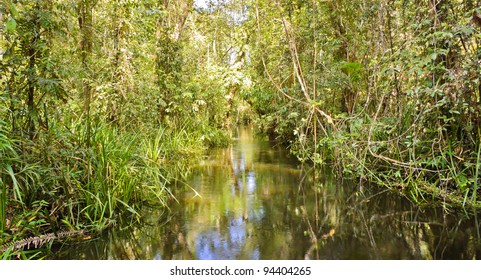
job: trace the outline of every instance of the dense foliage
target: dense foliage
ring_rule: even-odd
[[[174,182],[188,174],[188,161],[196,159],[205,147],[227,144],[230,126],[252,119],[261,131],[289,147],[299,159],[319,165],[332,162],[339,172],[357,177],[362,182],[371,182],[401,190],[420,202],[434,197],[465,205],[477,205],[481,152],[480,60],[481,24],[477,1],[471,0],[406,0],[332,1],[310,0],[219,0],[215,1],[131,0],[114,1],[96,0],[38,0],[22,1],[8,0],[0,3],[0,228],[2,244],[28,236],[36,236],[44,233],[87,228],[102,229],[129,213],[135,218],[142,203],[169,203]]]
[[[0,229],[2,244],[28,237],[53,232],[75,231],[79,229],[98,230],[110,225],[121,219],[138,219],[141,205],[147,203],[166,205],[172,200],[172,189],[189,171],[188,163],[201,155],[204,148],[215,145],[225,145],[228,141],[228,134],[222,130],[228,126],[226,116],[230,113],[224,90],[229,87],[230,73],[219,64],[207,64],[210,54],[194,51],[203,40],[189,40],[198,36],[196,26],[203,26],[205,19],[199,18],[194,25],[192,13],[193,1],[118,1],[84,0],[80,1],[3,1],[0,5],[1,34],[0,39],[0,187]],[[217,70],[198,74],[206,66]],[[220,56],[210,55],[213,60]]]
[[[480,21],[476,1],[450,1],[438,0],[416,1],[258,1],[252,3],[250,23],[257,38],[253,44],[252,69],[256,86],[249,97],[260,117],[260,125],[269,133],[290,144],[293,151],[302,160],[308,160],[316,163],[333,162],[341,171],[375,183],[401,189],[418,201],[429,199],[426,192],[464,205],[477,202],[480,162],[480,57]]]

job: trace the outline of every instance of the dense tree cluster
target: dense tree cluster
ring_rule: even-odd
[[[8,242],[18,235],[32,235],[59,228],[103,227],[111,223],[123,209],[138,215],[136,206],[152,195],[166,204],[171,192],[168,186],[179,174],[186,175],[189,169],[179,161],[199,155],[203,147],[226,144],[231,126],[251,119],[265,134],[287,145],[300,160],[316,164],[333,163],[340,172],[371,182],[404,190],[414,199],[421,199],[426,191],[462,204],[477,202],[481,156],[481,100],[480,70],[481,17],[477,0],[341,0],[337,1],[305,0],[213,0],[196,2],[192,0],[128,0],[116,1],[94,0],[40,0],[22,1],[8,0],[0,4],[0,230]]]
[[[438,194],[452,191],[460,197],[463,204],[476,201],[479,179],[481,111],[480,102],[480,28],[477,1],[451,1],[437,0],[415,1],[252,1],[250,23],[257,39],[252,41],[255,88],[248,97],[261,117],[261,126],[268,132],[287,142],[300,159],[319,163],[332,161],[345,173],[350,173],[377,183],[406,190],[415,198],[420,198],[424,189],[430,189]]]

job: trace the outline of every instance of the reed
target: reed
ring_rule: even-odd
[[[0,151],[2,155],[0,162],[0,212],[1,231],[4,237],[1,244],[20,242],[36,236],[48,236],[57,231],[75,231],[86,229],[93,232],[102,230],[127,217],[134,221],[140,218],[142,205],[146,203],[168,207],[169,200],[175,200],[173,189],[189,172],[191,163],[198,160],[204,150],[205,142],[201,131],[193,129],[192,124],[186,123],[181,127],[173,128],[160,127],[155,131],[140,129],[136,131],[128,130],[100,121],[93,121],[91,127],[91,140],[88,147],[82,138],[85,133],[80,121],[72,119],[70,123],[64,123],[65,129],[52,125],[53,134],[43,134],[35,141],[20,139],[19,143],[29,147],[27,152],[13,145],[13,140],[7,137],[5,131],[0,129]],[[13,216],[10,227],[6,227],[7,211],[11,212]],[[11,253],[7,247],[3,255],[12,255],[19,250],[18,246]]]

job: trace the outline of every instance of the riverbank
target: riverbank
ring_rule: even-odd
[[[135,222],[140,219],[139,208],[146,204],[151,204],[166,208],[176,200],[172,193],[172,186],[181,185],[190,172],[190,164],[198,161],[208,145],[205,133],[191,128],[186,124],[182,129],[175,129],[160,127],[155,131],[139,129],[134,132],[99,123],[92,128],[91,141],[88,146],[82,142],[83,131],[74,126],[56,135],[46,134],[31,142],[16,142],[13,137],[1,138],[8,140],[3,143],[2,191],[1,196],[2,227],[1,234],[2,258],[40,258],[44,252],[35,249],[46,242],[48,247],[53,242],[61,242],[69,238],[80,239],[96,234],[117,223],[128,221]]]
[[[177,203],[172,203],[167,211],[163,208],[147,206],[142,209],[142,221],[129,227],[120,225],[111,228],[93,240],[59,247],[48,257],[54,259],[120,259],[199,260],[266,259],[276,260],[335,259],[470,259],[479,257],[481,251],[478,227],[479,215],[450,212],[440,207],[419,206],[398,193],[374,186],[361,188],[357,181],[338,177],[332,168],[325,166],[314,170],[310,164],[302,164],[284,148],[268,141],[266,137],[252,134],[252,130],[241,127],[235,131],[233,144],[226,148],[216,148],[207,150],[203,158],[192,170],[185,183],[189,186],[176,192]]]

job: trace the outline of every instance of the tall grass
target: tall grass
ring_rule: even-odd
[[[7,214],[10,204],[16,208],[24,210],[25,206],[29,199],[29,193],[31,193],[34,188],[34,184],[38,177],[36,170],[38,166],[34,163],[29,163],[22,160],[21,156],[18,152],[19,148],[13,139],[9,138],[5,126],[5,122],[0,121],[0,233],[4,234],[7,224]]]
[[[2,234],[5,229],[6,225],[6,218],[7,196],[7,178],[9,170],[11,170],[11,165],[12,157],[15,157],[15,152],[13,146],[4,129],[5,123],[0,120],[0,230]]]
[[[99,227],[104,227],[114,220],[119,214],[128,212],[135,217],[139,217],[139,209],[142,203],[156,203],[167,207],[167,201],[174,196],[169,186],[189,170],[189,159],[196,158],[201,155],[203,144],[200,137],[194,133],[190,134],[186,129],[170,129],[161,127],[155,132],[147,131],[125,131],[104,123],[94,123],[90,153],[84,165],[85,181],[80,189],[82,206],[79,210],[81,215],[87,218],[90,224]],[[70,216],[70,224],[76,223],[74,216]]]
[[[5,236],[0,245],[27,237],[63,230],[73,230],[84,229],[98,231],[110,226],[120,219],[137,219],[141,216],[140,208],[146,203],[167,207],[170,200],[174,200],[173,189],[178,181],[189,174],[191,160],[198,160],[205,148],[205,140],[201,131],[194,129],[187,124],[177,128],[161,127],[153,131],[147,129],[127,130],[104,122],[98,121],[92,123],[91,142],[89,146],[85,145],[82,138],[84,127],[79,119],[58,127],[53,125],[50,132],[43,134],[34,141],[19,139],[19,145],[13,145],[14,141],[8,137],[4,129],[0,127],[0,188],[0,230]],[[6,212],[11,213],[10,227],[6,226]]]

